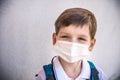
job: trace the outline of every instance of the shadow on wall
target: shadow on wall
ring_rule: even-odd
[[[7,0],[0,0],[0,8],[3,6],[6,1],[7,3]]]
[[[120,69],[119,72],[118,72],[110,77],[108,80],[120,80]],[[115,3],[119,13],[120,13],[120,9],[119,11],[120,5],[120,0],[116,0]]]
[[[8,0],[0,0],[0,18],[2,15],[1,16],[4,6],[7,5],[9,3]]]
[[[120,0],[116,0],[117,7],[120,7]]]
[[[120,9],[119,11],[120,7],[120,0],[116,0],[115,3],[118,10],[118,13],[120,13]],[[120,17],[120,16],[119,15],[119,17]]]
[[[117,73],[115,74],[108,79],[109,80],[120,80],[120,73]]]
[[[111,76],[109,80],[120,80],[120,72],[116,74],[115,74],[112,76]],[[118,9],[119,14],[120,12],[119,10],[120,6],[120,0],[116,0],[116,5]]]
[[[120,80],[120,76],[117,76],[119,77],[114,80]]]
[[[14,75],[10,74],[9,74],[8,70],[9,72],[9,70],[5,68],[1,65],[0,64],[0,80],[12,80],[12,76]],[[1,64],[1,61],[0,63]]]
[[[0,56],[0,80],[11,80],[12,78],[12,74],[7,73],[10,71],[7,69],[2,65],[1,66],[2,62],[1,57],[3,56]],[[3,12],[3,7],[4,9],[6,5],[9,4],[9,0],[0,0],[0,20]],[[0,52],[1,50],[1,45],[0,47]],[[0,38],[1,40],[1,35]],[[1,25],[1,21],[0,24]],[[1,30],[1,26],[0,27]],[[0,53],[1,55],[1,51]]]

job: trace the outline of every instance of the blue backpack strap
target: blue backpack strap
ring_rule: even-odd
[[[45,72],[46,78],[46,80],[55,80],[55,77],[52,64],[47,64],[49,65],[44,65],[43,68]]]
[[[90,80],[99,80],[99,74],[98,76],[99,73],[96,68],[94,64],[90,61],[88,61],[88,62],[90,66],[91,71]]]

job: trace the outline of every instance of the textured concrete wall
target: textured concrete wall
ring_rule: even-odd
[[[55,55],[52,50],[52,42],[51,38],[52,34],[54,31],[54,23],[57,17],[61,12],[67,8],[74,7],[81,7],[86,8],[92,11],[96,15],[98,23],[98,30],[96,35],[97,41],[96,45],[93,51],[92,58],[91,58],[97,65],[101,67],[110,79],[112,79],[114,75],[119,75],[120,69],[120,58],[119,60],[120,54],[120,15],[119,17],[120,11],[120,5],[119,7],[120,1],[118,0],[0,0],[0,80],[35,80],[35,79],[34,75],[39,72],[39,71],[43,64],[48,63],[50,62],[51,58]]]

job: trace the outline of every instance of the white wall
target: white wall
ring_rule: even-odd
[[[53,54],[52,47],[52,39],[51,41],[52,32],[54,32],[54,23],[56,19],[61,12],[67,8],[74,7],[81,7],[86,8],[92,11],[96,15],[98,23],[98,30],[96,35],[97,41],[95,48],[92,55],[92,59],[96,64],[102,68],[109,78],[116,74],[120,76],[120,58],[119,60],[120,54],[120,24],[119,17],[120,19],[119,13],[120,15],[119,7],[120,1],[118,0],[1,0],[0,3],[0,80],[35,80],[35,79],[34,75],[39,72],[39,71],[44,63],[45,64],[49,63],[51,59],[55,54]]]

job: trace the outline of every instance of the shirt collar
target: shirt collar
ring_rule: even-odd
[[[89,64],[86,59],[83,59],[82,66],[82,70],[78,78],[80,78],[89,79],[90,77],[90,71],[91,73]]]
[[[66,80],[70,80],[72,79],[68,77],[63,68],[57,56],[53,62],[55,73],[58,80],[64,80],[62,79]],[[76,80],[85,79],[89,79],[90,77],[90,68],[88,63],[87,60],[83,59],[82,66],[82,70],[80,74],[76,79]],[[59,76],[58,77],[58,75],[59,75]]]
[[[53,60],[55,75],[56,73],[57,80],[71,80],[67,75],[64,70],[57,56],[54,61]]]

